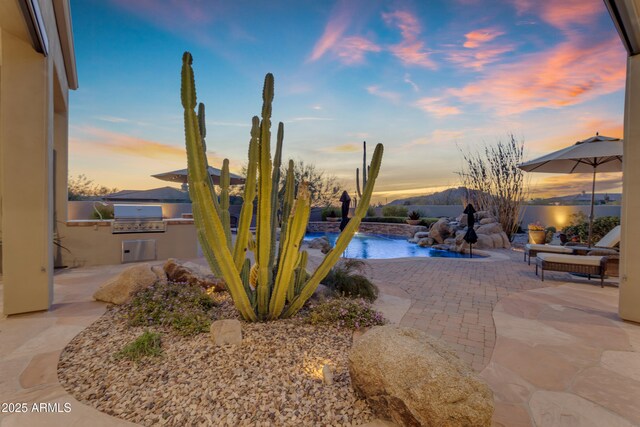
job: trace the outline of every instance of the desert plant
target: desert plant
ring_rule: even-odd
[[[366,217],[375,217],[376,215],[376,209],[374,207],[370,206],[367,210]]]
[[[363,141],[363,155],[362,178],[362,188],[360,185],[360,179],[359,175],[360,173],[359,168],[356,168],[356,188],[358,196],[361,200],[363,196],[361,192],[361,187],[364,191],[367,181],[367,173],[370,173],[370,166],[367,166],[366,159],[366,141]]]
[[[569,241],[575,241],[583,243],[587,243],[588,237],[589,224],[587,216],[581,212],[578,214],[572,214],[570,218],[570,225],[562,229],[562,233],[564,233]],[[592,242],[597,242],[613,228],[620,224],[620,218],[612,216],[604,216],[593,219]]]
[[[537,222],[528,224],[528,230],[531,231],[543,231],[545,230],[545,226],[541,223],[539,221]]]
[[[322,220],[325,221],[327,217],[329,217],[333,218],[337,217],[342,214],[338,208],[329,206],[322,209],[321,213],[322,217]]]
[[[309,323],[314,324],[329,324],[350,329],[357,329],[383,325],[387,322],[383,315],[372,308],[370,304],[363,299],[356,300],[348,298],[332,298],[317,305],[311,308],[308,319]]]
[[[419,220],[421,217],[421,215],[419,211],[414,211],[416,210],[409,212],[408,217],[411,220]]]
[[[472,203],[477,211],[487,210],[500,222],[503,229],[509,238],[516,232],[522,213],[521,208],[528,194],[528,183],[525,179],[524,171],[518,168],[518,164],[523,163],[524,147],[524,142],[517,141],[514,135],[509,135],[508,141],[498,140],[495,145],[486,145],[482,151],[469,152],[461,150],[463,165],[458,173],[461,178],[463,186],[467,188],[467,197],[463,204]]]
[[[157,357],[162,355],[161,340],[160,334],[148,331],[146,331],[133,341],[128,344],[115,354],[115,359],[127,359],[133,361],[138,361],[145,357]]]
[[[114,219],[114,210],[113,205],[109,205],[105,206],[104,205],[100,205],[94,202],[94,209],[91,214],[91,219],[101,219],[99,220],[108,219]]]
[[[274,79],[272,74],[266,74],[263,91],[262,119],[253,116],[245,188],[235,244],[220,236],[229,236],[230,230],[223,220],[228,214],[217,200],[217,196],[208,174],[204,128],[204,114],[196,114],[196,93],[191,54],[185,51],[182,68],[181,98],[184,109],[185,137],[188,158],[189,188],[198,236],[206,259],[213,270],[221,273],[236,307],[245,320],[252,321],[289,317],[297,313],[340,257],[358,228],[367,210],[382,160],[383,146],[378,143],[374,152],[368,178],[360,203],[353,216],[338,238],[334,248],[329,251],[310,277],[295,272],[305,272],[307,259],[306,251],[299,251],[309,218],[310,208],[309,192],[305,183],[300,184],[294,202],[294,162],[290,159],[287,174],[284,202],[281,210],[283,219],[278,253],[275,245],[278,208],[277,197],[284,125],[280,123],[278,127],[276,151],[273,162],[271,156],[271,117],[274,92]],[[249,230],[253,212],[253,203],[257,196],[258,207],[255,240]],[[248,249],[254,253],[254,265],[246,255]],[[221,179],[222,186],[228,186],[228,179]]]
[[[403,206],[393,205],[387,205],[382,208],[382,213],[384,217],[402,217],[406,219],[406,218],[408,214],[408,210],[407,208]]]
[[[554,236],[557,231],[556,227],[552,226],[549,226],[545,228],[545,243],[550,243],[553,239]]]
[[[129,325],[134,326],[157,326],[170,327],[182,335],[189,336],[208,331],[211,323],[215,316],[213,311],[216,305],[212,298],[199,287],[177,283],[169,282],[165,284],[155,284],[136,293],[132,299],[125,307]]]
[[[339,294],[354,298],[363,298],[371,302],[376,300],[379,292],[377,286],[370,281],[362,274],[366,266],[364,261],[357,259],[343,259],[332,268],[321,282]]]

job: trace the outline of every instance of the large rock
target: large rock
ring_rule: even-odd
[[[151,267],[151,269],[157,277],[157,283],[161,285],[165,285],[168,283],[168,279],[166,273],[161,265],[155,265]]]
[[[448,223],[448,218],[441,218],[436,222],[432,225],[429,231],[429,237],[430,237],[440,244],[444,242],[444,241],[451,233]]]
[[[494,248],[503,248],[503,239],[500,233],[495,233],[497,234],[491,234],[490,236],[492,239]]]
[[[236,319],[215,320],[211,325],[210,332],[213,343],[217,346],[225,345],[229,344],[234,345],[240,344],[242,340],[242,331],[241,322]]]
[[[435,242],[436,241],[432,238],[428,237],[426,237],[419,239],[417,242],[418,246],[424,247],[428,247],[433,245]]]
[[[376,415],[406,426],[490,426],[493,412],[493,399],[491,390],[478,379],[472,370],[453,353],[443,342],[415,329],[388,325],[372,328],[354,343],[349,354],[349,369],[352,385],[356,392],[364,396]]]
[[[195,263],[191,262],[180,263],[178,260],[172,258],[167,260],[163,267],[169,281],[185,283],[202,287],[204,289],[214,288],[215,291],[222,291],[226,289],[226,285],[223,279],[217,278],[205,267]]]
[[[476,233],[479,234],[487,234],[487,235],[499,233],[503,231],[501,225],[498,223],[491,223],[489,224],[481,225],[476,229]]]
[[[308,244],[309,247],[313,249],[320,249],[322,253],[328,253],[331,248],[330,242],[329,241],[327,237],[323,236],[321,237],[315,238],[311,240]]]
[[[479,224],[483,225],[488,224],[495,223],[497,222],[495,218],[491,217],[487,217],[482,219],[479,221]]]
[[[511,243],[507,235],[504,231],[500,233],[503,241],[503,247],[509,249],[511,248]]]
[[[414,238],[419,239],[425,238],[430,236],[428,231],[419,231],[421,232],[417,232],[414,234]]]
[[[493,244],[493,240],[489,235],[485,234],[478,234],[477,237],[478,239],[474,246],[478,248],[479,249],[491,249],[494,247]]]
[[[94,293],[93,298],[96,300],[119,305],[128,302],[134,293],[150,286],[158,280],[158,276],[153,272],[150,265],[145,263],[130,267],[123,271],[116,277],[106,282]]]

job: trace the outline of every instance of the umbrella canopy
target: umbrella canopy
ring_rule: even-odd
[[[592,236],[596,173],[603,172],[622,172],[623,143],[622,139],[601,136],[597,132],[595,136],[578,142],[568,147],[530,161],[517,165],[520,169],[530,172],[561,173],[593,173],[591,207],[589,219],[589,230],[588,245],[591,246]]]
[[[188,183],[188,169],[183,169],[179,170],[152,175],[152,177],[156,178],[161,180],[186,184]],[[220,183],[221,170],[210,166],[209,165],[208,170],[211,177],[214,185],[219,185]],[[237,185],[245,183],[245,178],[235,174],[230,173],[230,185]]]
[[[530,172],[561,173],[594,173],[594,168],[599,172],[622,172],[623,143],[621,139],[597,135],[579,142],[570,146],[530,161],[517,165],[521,169]]]

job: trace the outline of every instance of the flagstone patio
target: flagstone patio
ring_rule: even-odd
[[[429,258],[369,261],[369,275],[382,291],[377,306],[395,323],[421,329],[446,341],[485,379],[494,392],[496,407],[494,426],[562,426],[566,425],[595,426],[628,426],[640,424],[640,331],[639,325],[619,321],[617,314],[618,289],[614,286],[598,287],[596,281],[576,280],[564,273],[550,273],[542,283],[535,275],[534,268],[522,262],[520,252],[503,250],[488,259],[472,260]],[[119,265],[59,271],[55,276],[55,303],[50,311],[0,319],[0,402],[25,403],[31,411],[33,403],[51,402],[60,404],[48,409],[65,411],[64,403],[70,403],[69,413],[0,413],[0,426],[74,425],[91,420],[91,425],[126,425],[130,424],[97,411],[77,401],[63,390],[57,379],[57,363],[60,352],[75,335],[104,313],[105,305],[91,300],[92,293],[104,281],[128,266]]]

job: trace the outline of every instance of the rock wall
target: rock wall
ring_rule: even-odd
[[[463,214],[455,218],[442,218],[432,225],[428,232],[420,231],[415,233],[413,237],[409,241],[424,247],[437,247],[435,248],[459,252],[467,252],[469,248],[469,244],[463,239],[467,229],[467,215]],[[491,249],[510,248],[511,244],[506,234],[497,220],[485,211],[480,211],[475,214],[476,221],[474,227],[478,240],[472,247],[479,249]]]
[[[415,226],[404,224],[362,222],[359,227],[359,232],[364,233],[400,236],[411,238],[418,232],[426,232],[428,229],[424,226]],[[307,228],[307,232],[340,232],[339,228],[340,222],[309,222]]]

